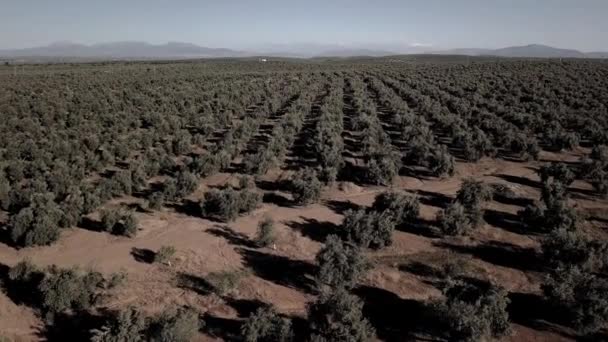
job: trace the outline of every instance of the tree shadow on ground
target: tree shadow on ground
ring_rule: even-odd
[[[540,295],[527,293],[519,293],[513,292],[509,294],[510,303],[507,309],[512,322],[523,325],[536,330],[547,331],[569,338],[576,340],[578,338],[574,332],[567,327],[571,322],[566,313],[552,305],[544,298]]]
[[[230,228],[225,226],[215,226],[205,231],[215,236],[221,237],[227,240],[232,245],[254,248],[256,247],[255,243],[247,236],[244,234],[237,232]]]
[[[399,174],[400,176],[416,178],[416,179],[429,180],[434,179],[437,177],[431,173],[429,170],[423,167],[417,166],[404,166],[399,170]]]
[[[422,190],[417,190],[416,193],[419,197],[420,202],[425,205],[441,208],[445,208],[449,206],[453,202],[453,198],[449,196],[439,193]]]
[[[534,204],[534,200],[532,199],[521,197],[507,196],[499,193],[495,193],[493,197],[493,200],[499,203],[510,205],[513,205],[523,207]]]
[[[329,200],[324,203],[324,204],[333,211],[338,214],[343,215],[346,211],[351,210],[357,210],[361,208],[361,206],[350,201]]]
[[[421,218],[416,219],[396,226],[396,229],[400,231],[422,236],[430,238],[441,238],[442,236],[437,227],[438,224],[436,220],[429,220]]]
[[[7,224],[0,224],[0,244],[3,244],[9,247],[15,248],[16,249],[20,249],[21,247],[19,244],[15,243],[15,241],[11,238],[11,234]]]
[[[190,290],[195,292],[200,295],[206,296],[212,293],[216,290],[213,285],[203,278],[195,275],[184,273],[180,273],[177,275],[176,282],[178,287],[184,289]]]
[[[317,219],[301,217],[302,222],[296,221],[291,221],[284,223],[289,227],[300,232],[301,235],[309,238],[315,241],[320,242],[325,242],[328,236],[333,234],[340,235],[341,231],[340,226],[334,223],[325,221],[325,222],[318,221]]]
[[[177,212],[190,216],[197,217],[201,217],[201,207],[199,202],[191,200],[185,199],[180,203],[178,203],[171,205],[169,205],[169,207],[173,207]]]
[[[243,321],[239,319],[235,319],[229,318],[218,317],[208,313],[206,313],[203,318],[205,324],[202,331],[208,335],[214,338],[219,338],[225,341],[238,341],[242,340],[240,331],[243,323]]]
[[[601,193],[600,195],[597,191],[590,189],[584,189],[578,188],[570,187],[569,186],[568,191],[573,199],[593,200],[597,200],[602,198]]]
[[[516,269],[523,271],[528,271],[539,272],[545,269],[542,262],[542,258],[536,250],[532,248],[526,248],[503,242],[497,241],[492,241],[476,246],[464,246],[441,242],[435,243],[436,246],[446,248],[458,253],[467,254],[471,255],[484,261],[496,265]]]
[[[79,221],[77,225],[77,227],[83,229],[95,232],[101,232],[105,231],[101,221],[94,220],[86,216],[83,216]]]
[[[53,342],[76,341],[89,341],[91,337],[91,329],[98,329],[106,322],[108,313],[103,313],[100,315],[95,315],[89,312],[84,311],[80,311],[75,313],[55,313],[52,322],[46,322],[45,325],[36,334],[45,341]]]
[[[9,279],[9,273],[11,268],[7,265],[0,263],[0,288],[2,288],[8,297],[16,304],[22,304],[30,307],[36,309],[40,307],[41,300],[38,294],[39,292],[37,288],[44,276],[43,271],[38,271],[29,276],[29,279],[21,281],[17,284]]]
[[[273,282],[277,284],[296,289],[313,294],[317,292],[314,277],[316,270],[316,266],[307,261],[295,260],[279,255],[263,253],[255,250],[240,248],[236,250],[243,256],[245,264],[253,270],[254,274],[265,280]]]
[[[433,311],[429,304],[413,300],[400,298],[399,296],[389,291],[379,288],[366,286],[362,286],[355,289],[354,293],[360,297],[364,304],[363,312],[366,318],[368,318],[376,330],[377,336],[381,339],[388,342],[410,340],[436,340],[441,329],[433,318]]]
[[[509,182],[534,188],[540,188],[541,184],[537,181],[535,181],[525,177],[517,176],[503,174],[500,174],[496,175],[492,175],[494,176]]]
[[[281,207],[292,207],[294,206],[294,202],[290,199],[282,195],[275,192],[267,192],[263,194],[263,196],[262,201],[265,203],[274,204]]]
[[[268,191],[285,191],[289,189],[289,181],[285,180],[268,181],[264,180],[256,180],[255,183],[257,188],[261,190]]]
[[[492,226],[514,233],[518,234],[527,235],[534,234],[534,232],[527,229],[525,225],[519,216],[515,214],[499,211],[491,209],[485,209],[483,217],[486,222]]]
[[[238,299],[226,297],[224,299],[228,305],[232,307],[237,313],[237,316],[241,318],[246,318],[257,311],[260,308],[271,306],[270,305],[259,300],[255,299]]]
[[[133,247],[130,253],[136,261],[143,263],[147,263],[149,264],[153,263],[156,255],[156,252],[153,251],[149,249],[143,248],[139,248]]]
[[[445,279],[446,272],[444,269],[426,264],[418,261],[414,261],[406,264],[402,264],[398,266],[398,269],[403,272],[407,272],[422,278],[424,283],[439,289],[445,287]]]
[[[341,181],[352,182],[356,184],[361,186],[368,185],[375,185],[368,182],[367,171],[367,167],[360,165],[356,165],[349,161],[346,161],[344,165],[340,170],[337,176],[337,181]]]

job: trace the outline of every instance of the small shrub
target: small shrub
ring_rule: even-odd
[[[389,185],[393,183],[394,178],[398,175],[401,165],[400,155],[389,153],[374,153],[366,161],[366,173],[365,171],[366,182],[376,185]]]
[[[101,222],[104,230],[112,234],[116,235],[120,235],[124,236],[131,237],[135,236],[137,231],[137,220],[133,212],[129,212],[131,211],[125,212],[118,210],[109,209],[111,210],[105,210],[101,212]]]
[[[115,233],[119,235],[127,236],[128,237],[132,237],[136,235],[137,231],[137,220],[135,216],[132,212],[127,212],[129,213],[124,214],[121,220],[121,225]]]
[[[236,190],[231,188],[227,188],[222,190],[214,189],[205,193],[204,197],[200,204],[201,208],[201,213],[203,217],[210,217],[219,219],[223,221],[231,221],[237,218],[239,214],[249,212],[258,207],[261,200],[261,195],[248,189]]]
[[[595,332],[603,328],[608,321],[608,282],[605,278],[597,276],[576,266],[566,265],[556,269],[549,274],[542,286],[543,291],[554,307],[566,313],[565,318],[573,323],[574,327],[582,333],[587,334]]]
[[[291,181],[290,187],[295,203],[299,205],[306,205],[318,202],[321,196],[322,184],[320,180],[317,177],[316,171],[309,169],[305,169],[296,174]]]
[[[564,185],[567,186],[571,185],[575,178],[574,173],[570,170],[566,164],[560,163],[552,163],[548,165],[544,165],[539,169],[538,173],[541,179],[541,182],[546,183],[552,180],[559,182]]]
[[[492,198],[492,188],[480,181],[476,181],[471,178],[467,178],[463,182],[460,189],[457,194],[456,201],[463,206],[472,228],[477,228],[483,221],[483,215],[481,205]]]
[[[213,286],[214,290],[218,295],[223,296],[230,293],[236,289],[239,285],[242,279],[245,275],[245,272],[242,270],[237,270],[233,271],[228,271],[212,272],[207,275],[206,280]]]
[[[162,193],[160,192],[154,192],[149,195],[148,200],[148,208],[154,210],[160,210],[163,205],[164,201],[164,197]]]
[[[242,326],[241,331],[241,335],[246,342],[287,342],[292,341],[293,337],[290,319],[281,318],[272,308],[260,308],[254,313],[252,313]]]
[[[401,224],[412,221],[418,218],[420,208],[420,204],[417,198],[402,192],[388,191],[390,192],[384,192],[376,196],[372,208],[374,211],[384,212],[388,211],[395,217],[397,224]]]
[[[274,221],[269,217],[265,217],[258,225],[255,241],[256,245],[260,247],[267,247],[271,245],[275,242],[276,238],[274,234]]]
[[[427,161],[428,167],[432,174],[438,177],[448,176],[452,176],[454,174],[455,164],[454,158],[449,152],[445,145],[440,145],[428,156]]]
[[[126,282],[128,277],[126,272],[122,271],[114,273],[112,273],[109,278],[106,282],[105,288],[110,289],[115,288],[122,285]]]
[[[440,212],[437,216],[437,220],[439,223],[439,227],[442,233],[446,235],[465,235],[472,230],[473,227],[464,207],[458,203],[453,203],[445,209]]]
[[[510,301],[507,293],[504,289],[488,284],[475,285],[456,283],[445,290],[446,301],[437,305],[440,317],[448,327],[450,340],[463,341],[481,341],[490,338],[496,339],[510,334],[510,324],[507,309]]]
[[[391,212],[381,212],[360,210],[356,211],[351,211],[345,212],[345,217],[342,226],[344,232],[347,240],[352,242],[361,247],[375,249],[379,249],[392,244],[392,234],[395,228],[396,220]]]
[[[112,316],[100,329],[95,329],[91,331],[92,335],[91,342],[135,342],[144,341],[144,334],[147,327],[147,323],[145,317],[138,311],[132,308],[121,311],[117,314]]]
[[[154,262],[157,263],[165,263],[169,261],[175,255],[176,251],[175,247],[171,246],[163,246],[155,253],[154,258]]]
[[[178,200],[178,196],[177,181],[176,179],[169,177],[162,185],[162,196],[165,200],[173,202],[174,201]]]
[[[456,196],[456,200],[466,208],[469,209],[473,208],[478,207],[484,202],[489,201],[492,197],[492,189],[481,181],[477,181],[471,178],[466,178],[463,182]]]
[[[103,210],[100,215],[101,219],[101,222],[102,226],[106,232],[108,232],[112,233],[114,230],[120,219],[120,213],[114,210]]]
[[[320,250],[316,256],[316,261],[319,267],[317,277],[317,281],[321,284],[336,288],[337,287],[343,287],[352,288],[365,273],[369,269],[369,265],[365,257],[357,247],[345,243],[335,235],[331,235],[327,239],[324,247]]]
[[[374,328],[363,315],[362,311],[363,307],[363,303],[355,296],[349,293],[345,290],[340,288],[330,292],[322,293],[317,300],[308,307],[308,316],[312,333],[311,340],[316,341],[349,342],[366,342],[373,338],[375,334]]]
[[[54,196],[49,193],[44,194],[34,194],[30,206],[22,209],[16,214],[10,217],[9,227],[12,240],[16,243],[26,246],[41,245],[48,245],[56,241],[60,235],[59,222],[63,215],[63,213],[54,201]]]
[[[181,308],[177,310],[168,310],[163,313],[150,324],[149,333],[149,341],[156,342],[190,342],[198,332],[200,328],[199,314],[194,310],[187,308]]]
[[[177,175],[176,188],[176,197],[181,199],[190,194],[197,188],[199,180],[195,175],[187,171],[182,171]]]

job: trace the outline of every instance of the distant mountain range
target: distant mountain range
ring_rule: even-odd
[[[87,45],[65,42],[60,42],[41,47],[7,50],[0,50],[0,58],[17,59],[47,58],[54,59],[95,59],[99,60],[114,59],[177,59],[200,58],[242,57],[255,56],[273,56],[306,58],[315,57],[339,57],[368,56],[375,57],[404,54],[431,54],[454,55],[547,58],[608,58],[608,52],[596,52],[586,53],[576,50],[562,49],[536,44],[495,49],[469,49],[433,50],[416,46],[405,46],[391,51],[386,49],[350,47],[335,45],[305,44],[278,45],[266,48],[261,48],[257,51],[241,51],[224,48],[210,48],[188,43],[174,42],[157,45],[141,42],[126,41]]]
[[[0,57],[10,57],[14,58],[23,57],[53,57],[76,58],[97,58],[102,59],[111,58],[115,59],[146,58],[161,59],[182,58],[236,57],[248,55],[244,52],[223,48],[213,48],[203,47],[188,43],[172,42],[159,45],[155,45],[143,42],[115,42],[90,45],[86,45],[67,42],[60,42],[51,44],[47,46],[12,50],[0,50]]]
[[[498,49],[479,49],[475,48],[467,49],[456,49],[430,52],[434,54],[455,55],[484,56],[513,57],[536,58],[608,58],[608,52],[595,52],[585,53],[577,50],[556,48],[544,45],[534,44],[529,45],[509,47]]]

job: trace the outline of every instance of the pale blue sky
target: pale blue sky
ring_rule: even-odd
[[[198,0],[0,0],[0,48],[21,48],[48,44],[57,41],[70,41],[88,44],[102,42],[132,40],[162,43],[169,41],[189,42],[212,47],[253,48],[269,44],[306,43],[388,46],[411,44],[427,44],[437,48],[472,47],[493,48],[534,43],[584,50],[608,50],[608,0],[366,0],[309,0],[305,1],[271,0],[224,0],[210,1]]]

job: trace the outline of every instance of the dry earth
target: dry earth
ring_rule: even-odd
[[[153,314],[170,305],[189,305],[195,307],[216,323],[225,323],[228,328],[232,320],[247,317],[249,307],[257,301],[275,304],[279,311],[294,316],[304,316],[307,302],[314,299],[310,274],[291,275],[309,270],[323,238],[340,224],[344,209],[372,203],[374,196],[386,188],[362,187],[349,183],[340,183],[325,191],[322,203],[305,207],[292,207],[266,203],[256,211],[229,224],[221,224],[167,209],[160,212],[138,212],[140,230],[135,238],[130,239],[77,228],[65,232],[59,242],[49,247],[26,248],[18,250],[0,244],[0,263],[9,266],[27,258],[39,265],[79,266],[105,272],[125,272],[128,276],[127,284],[118,288],[103,299],[101,307],[112,309],[135,306]],[[362,287],[384,299],[396,309],[394,297],[405,302],[431,300],[441,295],[429,277],[406,265],[440,266],[450,262],[462,263],[478,276],[488,278],[514,292],[525,294],[538,294],[542,275],[534,269],[535,253],[539,245],[536,237],[523,234],[508,225],[486,225],[471,237],[465,238],[440,239],[413,229],[407,232],[396,231],[392,247],[369,254],[375,265]],[[432,221],[442,202],[449,201],[458,189],[463,178],[471,176],[488,182],[508,184],[521,198],[538,199],[539,193],[535,168],[541,163],[524,163],[485,159],[476,164],[458,163],[456,175],[448,179],[421,179],[401,177],[394,187],[419,194],[422,202],[422,223]],[[0,330],[4,336],[20,341],[35,341],[42,324],[31,309],[17,305],[0,293]],[[184,279],[204,278],[210,271],[246,269],[247,274],[236,292],[223,298],[215,294],[202,293],[184,285]],[[608,202],[589,195],[590,185],[577,181],[569,191],[577,208],[604,219],[588,221],[585,228],[594,234],[606,235]],[[522,325],[515,321],[512,335],[504,341],[566,341],[572,339],[570,331],[545,323]],[[258,222],[268,215],[276,221],[279,236],[275,249],[257,249],[249,246]],[[157,251],[162,245],[173,245],[178,251],[175,261],[168,265],[151,264],[137,260],[132,253],[135,249]],[[236,181],[235,176],[220,174],[206,180],[192,197],[199,198],[206,187]],[[486,207],[498,214],[514,215],[522,206],[492,202]],[[583,153],[579,152],[558,155],[543,153],[542,160],[576,161]],[[211,331],[200,336],[200,341],[220,341],[222,333]],[[276,172],[262,179],[267,183],[285,177],[282,173]],[[133,203],[140,200],[133,198],[123,198],[120,202]],[[403,319],[416,312],[403,312]],[[289,195],[277,193],[275,199]]]

